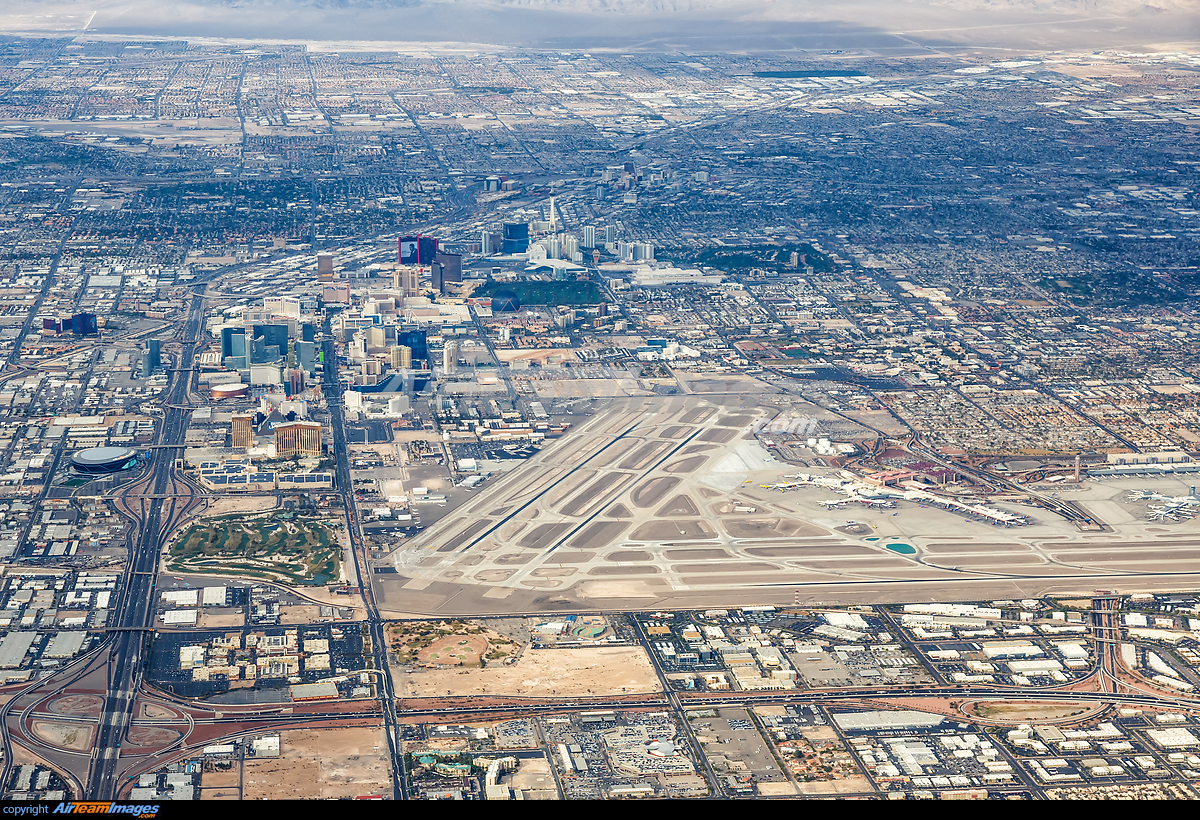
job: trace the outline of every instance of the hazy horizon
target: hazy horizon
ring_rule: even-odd
[[[806,2],[714,2],[679,0],[513,0],[498,2],[419,0],[174,0],[164,3],[143,0],[93,3],[67,1],[46,3],[17,2],[0,14],[0,33],[20,34],[328,41],[461,43],[574,50],[601,49],[656,51],[798,51],[859,50],[898,55],[945,49],[1031,49],[1043,51],[1094,49],[1170,50],[1200,40],[1200,19],[1195,4],[1172,0],[1153,6],[1122,0],[1039,2],[982,2],[971,0],[930,3],[856,1],[832,6]]]

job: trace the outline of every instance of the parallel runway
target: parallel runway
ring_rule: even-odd
[[[1171,525],[1147,522],[1139,505],[1125,501],[1129,491],[1152,482],[1159,493],[1186,494],[1181,482],[1164,479],[1130,479],[1108,484],[1090,482],[1073,489],[1072,500],[1107,516],[1111,531],[1084,533],[1049,511],[1011,504],[1002,506],[1029,516],[1031,526],[1004,528],[902,500],[890,511],[851,506],[831,511],[819,503],[837,497],[831,490],[807,487],[781,493],[763,488],[798,470],[774,459],[753,437],[752,424],[776,415],[777,407],[741,395],[621,399],[511,472],[488,482],[464,505],[377,564],[396,572],[372,575],[376,594],[384,613],[454,615],[791,604],[798,597],[802,603],[870,603],[1024,597],[1113,589],[1127,591],[1200,588],[1200,538],[1195,521]]]

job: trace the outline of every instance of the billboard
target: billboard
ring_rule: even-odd
[[[428,265],[432,263],[437,253],[437,241],[434,237],[420,236],[409,236],[399,238],[399,263],[403,265]]]

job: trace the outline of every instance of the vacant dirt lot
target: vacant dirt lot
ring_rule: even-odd
[[[401,662],[414,662],[425,665],[474,667],[491,663],[497,663],[518,651],[519,646],[509,638],[491,630],[474,621],[427,621],[416,623],[390,625],[386,631],[389,646]]]
[[[338,798],[392,793],[390,769],[386,756],[386,740],[381,726],[371,729],[295,730],[281,732],[281,756],[276,759],[246,760],[244,771],[244,799],[291,799]]]
[[[453,668],[396,674],[397,687],[402,696],[415,697],[480,694],[497,694],[539,697],[553,695],[621,694],[659,691],[658,682],[650,663],[639,647],[605,647],[601,648],[525,650],[514,665],[490,665],[482,669],[461,670]]]
[[[232,513],[244,513],[260,511],[274,508],[277,504],[277,499],[272,495],[256,496],[239,495],[224,497],[210,497],[208,507],[205,511],[205,518]]]
[[[979,702],[968,706],[970,712],[981,717],[1006,722],[1033,721],[1056,721],[1088,712],[1090,707],[1086,704],[1042,702]]]
[[[40,739],[52,745],[67,749],[78,751],[86,749],[91,746],[96,727],[92,724],[59,723],[50,721],[35,721],[33,725],[33,732]]]

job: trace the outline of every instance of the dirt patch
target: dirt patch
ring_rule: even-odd
[[[597,567],[590,570],[588,574],[591,576],[618,576],[641,575],[656,575],[660,573],[660,569],[656,566],[652,565],[635,565],[629,566],[620,565],[609,567]]]
[[[615,504],[607,509],[604,514],[608,518],[627,519],[632,517],[632,512],[622,504]]]
[[[656,516],[661,517],[689,517],[698,516],[700,512],[695,503],[687,495],[677,495],[669,502],[657,511]]]
[[[645,577],[638,579],[625,581],[615,580],[591,580],[578,583],[573,588],[574,593],[582,598],[601,599],[623,599],[627,598],[660,600],[669,591],[666,582],[658,579]]]
[[[667,521],[654,521],[645,523],[630,535],[630,540],[641,541],[663,541],[675,539],[694,540],[715,538],[717,534],[715,529],[706,521],[699,519],[675,519]]]
[[[492,569],[490,570],[484,570],[476,574],[472,577],[478,581],[488,583],[497,583],[505,581],[515,573],[515,570],[504,570]]]
[[[144,702],[141,708],[141,717],[148,720],[169,719],[177,717],[178,713],[171,709],[154,703]]]
[[[1007,701],[993,702],[986,701],[967,705],[967,711],[981,718],[993,718],[1004,722],[1051,721],[1067,719],[1091,711],[1096,707],[1089,704],[1042,702],[1011,702]]]
[[[738,431],[734,429],[710,429],[700,435],[699,439],[703,441],[717,443],[725,443],[731,440],[737,435]]]
[[[707,461],[707,457],[702,455],[688,457],[668,464],[663,467],[663,472],[674,474],[680,473],[684,474],[693,472],[701,466]]]
[[[225,514],[262,511],[275,508],[278,500],[273,496],[236,495],[238,496],[226,497],[211,496],[207,498],[209,505],[206,509],[204,519]]]
[[[553,589],[561,586],[562,582],[558,580],[541,580],[535,577],[520,580],[521,585],[534,589]],[[536,572],[530,576],[537,576]]]
[[[931,557],[928,562],[940,565],[953,565],[959,567],[978,567],[1039,564],[1046,563],[1042,557],[1035,554],[999,554],[995,555],[962,555],[938,558],[935,562]]]
[[[628,528],[629,524],[615,521],[597,521],[589,525],[570,541],[570,545],[575,548],[588,550],[607,546],[614,541]]]
[[[664,429],[658,433],[658,437],[665,439],[680,439],[693,429],[687,426],[679,425],[675,425]]]
[[[99,696],[91,695],[68,695],[57,698],[49,703],[49,711],[59,714],[78,716],[95,716],[99,714],[104,702]]]
[[[241,627],[245,622],[245,614],[239,610],[230,608],[229,609],[205,608],[200,614],[198,621],[197,628],[210,629],[214,628]]]
[[[576,568],[547,567],[542,567],[537,569],[532,570],[530,574],[535,577],[542,578],[569,577],[577,572]]]
[[[429,621],[388,625],[386,629],[387,646],[400,663],[415,663],[438,666],[459,666],[478,667],[490,661],[498,662],[516,653],[521,646],[509,638],[474,621]]]
[[[780,568],[773,564],[754,562],[713,562],[709,563],[673,565],[672,570],[681,573],[724,573],[747,572],[766,572],[775,571]]]
[[[801,794],[837,794],[867,792],[872,792],[871,784],[864,777],[852,777],[847,779],[799,783],[798,787]]]
[[[86,751],[92,747],[96,726],[92,724],[66,723],[60,723],[49,721],[35,721],[32,728],[36,737],[53,746],[74,751]]]
[[[323,618],[320,613],[320,607],[315,605],[298,605],[296,606],[284,606],[280,608],[280,624],[303,624],[328,622],[329,618]],[[244,615],[239,615],[240,620],[236,620],[228,625],[232,626],[241,626],[244,622]],[[210,621],[203,620],[204,626],[210,626]],[[201,615],[202,619],[207,615]]]
[[[889,570],[906,571],[914,569],[914,565],[897,556],[894,560],[884,557],[855,559],[851,562],[842,560],[830,561],[805,560],[788,562],[791,564],[818,571],[851,572],[864,572],[870,570]]]
[[[557,550],[552,553],[552,557],[547,559],[548,562],[558,564],[579,564],[588,562],[594,557],[594,553],[582,551]]]
[[[518,520],[512,520],[503,525],[498,532],[499,536],[502,540],[509,541],[513,540],[526,526],[525,522]]]
[[[657,503],[680,482],[680,478],[670,477],[658,477],[645,482],[636,487],[631,494],[631,501],[640,508],[647,508]]]
[[[236,790],[240,782],[240,775],[236,768],[226,770],[215,769],[210,772],[204,772],[202,780],[202,789],[227,789],[231,788]]]
[[[1031,552],[1031,547],[1021,544],[931,544],[924,547],[925,551],[930,554],[963,553],[979,553],[998,554],[1012,552]]]
[[[1080,564],[1089,563],[1096,563],[1104,565],[1139,565],[1143,563],[1178,563],[1180,567],[1186,566],[1191,567],[1200,557],[1200,551],[1189,550],[1157,551],[1139,549],[1132,554],[1128,546],[1119,551],[1058,553],[1056,546],[1052,551],[1047,547],[1047,552],[1052,552],[1056,558]]]
[[[764,558],[804,558],[837,557],[851,558],[864,557],[873,557],[879,555],[877,551],[863,547],[845,546],[837,547],[813,545],[809,546],[789,546],[749,547],[744,550],[747,554]]]
[[[748,519],[731,518],[722,520],[722,525],[732,537],[739,538],[812,536],[824,534],[826,531],[805,522],[790,518]]]
[[[632,561],[648,561],[652,559],[651,553],[645,551],[631,550],[612,552],[605,556],[604,560],[616,563]]]
[[[665,558],[671,561],[702,561],[731,558],[733,555],[722,549],[674,549],[664,551]]]
[[[524,758],[519,760],[519,770],[512,775],[512,781],[511,785],[514,791],[522,792],[524,799],[559,799],[559,794],[548,761],[543,758]]]
[[[1074,609],[1090,611],[1094,605],[1092,599],[1059,599],[1057,602],[1058,606],[1067,609]]]
[[[389,795],[392,791],[391,774],[386,752],[387,748],[382,726],[367,729],[292,730],[281,733],[281,757],[276,759],[260,759],[246,760],[244,768],[244,798],[248,800],[263,799],[331,799],[372,795]]]
[[[163,747],[180,738],[180,731],[159,727],[134,726],[128,731],[127,738],[132,745],[146,747]]]
[[[426,663],[454,666],[478,666],[480,659],[487,650],[487,639],[480,635],[452,635],[438,640],[419,653],[419,661]]]
[[[680,416],[679,421],[685,424],[694,424],[706,421],[718,412],[715,408],[707,407],[702,407],[690,410]]]
[[[483,669],[472,669],[469,673],[451,669],[414,672],[405,676],[413,697],[460,695],[501,694],[531,696],[609,694],[659,691],[656,675],[640,647],[605,647],[601,648],[526,650],[513,665],[491,665]]]

